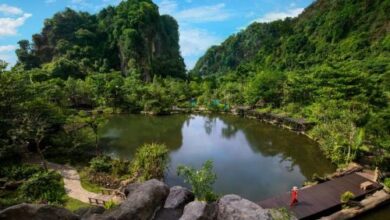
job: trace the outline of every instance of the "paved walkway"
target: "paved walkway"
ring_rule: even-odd
[[[89,198],[94,198],[101,199],[107,201],[113,198],[113,196],[109,196],[96,193],[90,192],[86,190],[81,186],[80,177],[77,171],[77,170],[72,167],[66,165],[62,165],[49,162],[48,163],[49,168],[58,171],[63,177],[65,190],[69,197],[79,200],[85,203],[89,203]]]

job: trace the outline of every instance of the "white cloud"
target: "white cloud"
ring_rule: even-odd
[[[175,10],[176,12],[178,6],[176,1],[170,0],[162,0],[159,5],[159,10],[161,14],[171,14],[175,13]]]
[[[180,42],[182,55],[187,57],[190,56],[198,56],[203,54],[205,50],[207,50],[211,45],[215,45],[221,41],[219,38],[212,34],[204,30],[195,28],[183,28],[180,32]]]
[[[19,15],[23,14],[23,11],[19,8],[7,5],[8,4],[1,4],[0,7],[0,13],[6,15]]]
[[[0,46],[0,53],[5,52],[15,51],[14,50],[18,47],[15,45],[2,45],[4,46]]]
[[[24,13],[22,16],[15,18],[8,17],[4,18],[0,18],[0,36],[9,36],[16,35],[17,33],[17,29],[24,24],[27,19],[32,16],[32,15],[28,13]]]
[[[180,44],[182,56],[185,58],[187,69],[192,69],[194,66],[199,56],[203,55],[206,50],[211,46],[220,43],[222,39],[206,30],[195,27],[197,23],[218,22],[224,21],[232,17],[232,15],[226,8],[225,4],[207,5],[184,9],[180,10],[179,5],[177,0],[161,0],[159,3],[159,10],[161,14],[169,14],[175,18],[178,21],[180,29]],[[191,3],[191,0],[186,0],[187,3]]]
[[[226,8],[225,4],[223,3],[212,5],[207,5],[179,10],[178,9],[178,5],[177,1],[173,0],[162,0],[159,4],[159,10],[161,14],[169,14],[176,18],[180,23],[196,23],[213,22],[224,21],[230,18],[232,15]]]
[[[194,23],[213,22],[220,21],[224,21],[230,18],[232,14],[228,12],[225,7],[225,4],[221,3],[221,4],[212,5],[196,7],[183,10],[176,13],[174,13],[174,18],[175,17],[180,21],[182,21]]]
[[[264,15],[264,16],[257,19],[252,22],[271,22],[277,20],[283,19],[289,17],[296,17],[303,12],[304,8],[293,8],[283,12],[271,12]]]
[[[3,45],[1,46],[0,47],[0,60],[3,60],[10,64],[10,66],[14,65],[16,62],[16,56],[14,54],[14,50],[18,47],[15,45]]]

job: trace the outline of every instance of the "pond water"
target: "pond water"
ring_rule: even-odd
[[[257,201],[280,194],[289,190],[294,185],[300,186],[304,181],[311,178],[314,173],[321,175],[334,172],[335,168],[321,153],[316,143],[304,136],[273,126],[255,120],[226,115],[177,115],[156,117],[137,115],[127,115],[112,118],[101,134],[106,153],[120,158],[131,159],[138,147],[145,143],[165,143],[170,150],[170,166],[164,178],[168,185],[185,185],[182,179],[176,175],[176,167],[181,164],[199,168],[205,161],[211,159],[214,163],[214,170],[217,175],[217,180],[214,186],[216,192],[220,194],[237,194],[250,200]]]

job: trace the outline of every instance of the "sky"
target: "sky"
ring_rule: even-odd
[[[303,9],[311,4],[314,0],[153,0],[159,7],[160,14],[168,14],[176,18],[179,24],[181,53],[184,58],[188,69],[192,69],[199,57],[203,55],[210,46],[219,44],[229,36],[240,31],[253,22],[268,22],[287,17],[297,17],[303,10]],[[4,60],[12,65],[16,63],[15,49],[19,40],[26,39],[31,40],[32,35],[40,32],[43,26],[44,19],[52,17],[56,12],[64,10],[67,7],[77,10],[84,11],[91,13],[96,13],[109,5],[115,5],[119,4],[121,0],[0,0],[0,59]]]

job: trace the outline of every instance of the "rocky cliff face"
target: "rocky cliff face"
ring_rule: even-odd
[[[41,33],[33,35],[33,44],[25,40],[19,42],[20,47],[16,52],[18,56],[18,65],[26,69],[37,67],[44,67],[55,75],[64,78],[69,76],[76,77],[82,77],[91,72],[106,72],[114,70],[120,71],[125,75],[140,74],[144,80],[150,81],[154,75],[180,77],[185,77],[185,67],[183,59],[180,54],[178,25],[175,19],[168,15],[160,15],[158,8],[151,0],[125,0],[115,7],[107,7],[95,15],[83,12],[78,12],[68,8],[64,11],[55,14],[52,18],[46,19]]]

